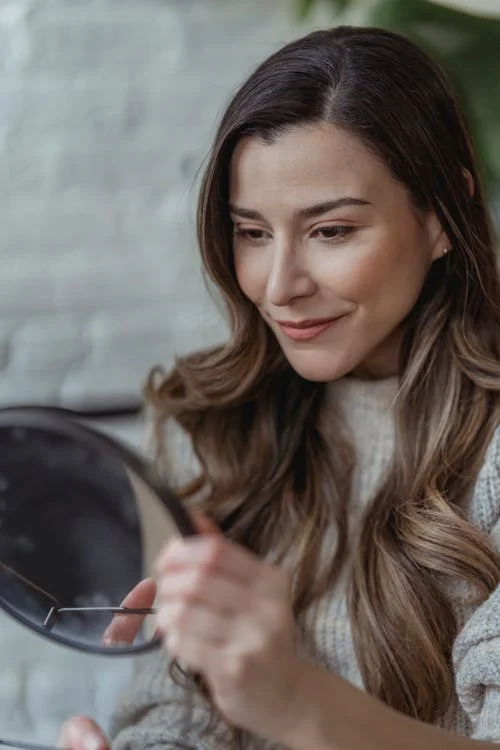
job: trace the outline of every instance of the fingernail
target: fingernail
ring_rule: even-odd
[[[70,741],[76,746],[84,748],[86,750],[102,750],[105,745],[99,735],[88,731],[82,731],[81,727],[72,725],[69,728]]]
[[[113,643],[113,638],[110,626],[104,631],[103,635],[102,640],[103,645],[112,645]]]
[[[86,750],[100,750],[102,747],[102,739],[98,735],[90,734],[85,734],[83,741],[83,745]]]
[[[134,641],[129,642],[127,641],[119,640],[118,638],[110,636],[104,636],[102,640],[102,645],[110,647],[115,647],[134,646]]]

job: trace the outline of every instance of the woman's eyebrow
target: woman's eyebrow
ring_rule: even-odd
[[[364,206],[371,205],[369,201],[358,198],[346,196],[335,200],[324,202],[302,209],[298,212],[301,217],[306,218],[314,218],[333,210],[349,206]]]
[[[370,202],[363,199],[347,196],[335,200],[319,203],[299,210],[297,213],[301,218],[314,218],[330,211],[348,206],[364,206],[371,205]],[[264,216],[258,211],[241,207],[230,203],[229,208],[229,212],[244,219],[265,221]]]

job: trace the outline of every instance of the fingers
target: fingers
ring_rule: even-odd
[[[90,718],[83,716],[76,716],[64,724],[61,728],[57,746],[69,750],[109,750],[110,744],[108,739],[100,727]]]
[[[221,606],[221,597],[217,595],[217,581],[209,581],[208,588],[213,590],[206,593],[206,600],[189,599],[182,595],[174,595],[163,600],[158,613],[158,625],[165,639],[167,650],[174,655],[186,657],[184,647],[187,639],[194,639],[206,649],[207,655],[212,651],[222,649],[231,650],[235,643],[244,644],[245,649],[251,649],[257,640],[257,646],[263,647],[261,640],[262,633],[266,633],[272,642],[276,633],[281,633],[281,623],[287,621],[290,610],[289,602],[283,598],[248,591],[243,597],[239,590],[233,602],[229,595],[225,602],[225,607]]]
[[[134,614],[116,614],[105,631],[103,637],[103,644],[108,645],[129,644],[133,643],[143,624],[145,616]],[[156,595],[156,582],[151,578],[147,578],[135,586],[124,599],[121,606],[132,608],[151,608],[154,602]]]
[[[196,569],[190,568],[185,569],[181,568],[162,578],[159,588],[160,599],[163,606],[175,601],[179,601],[186,604],[193,603],[216,603],[217,608],[223,611],[246,608],[248,604],[248,595],[246,590],[233,579],[226,577],[211,577]]]
[[[158,618],[159,627],[165,632],[167,649],[171,652],[175,651],[175,642],[180,635],[184,638],[188,636],[193,636],[204,642],[211,647],[219,647],[225,642],[227,633],[233,622],[224,617],[221,613],[212,611],[204,605],[192,604],[188,609],[174,602],[161,608]]]
[[[206,638],[202,639],[198,636],[176,631],[169,635],[167,642],[167,649],[170,655],[181,660],[183,665],[197,673],[204,673],[205,675],[215,671],[224,661],[223,643],[216,641],[210,641]]]
[[[166,547],[157,562],[158,586],[158,622],[168,653],[193,671],[204,675],[212,687],[220,676],[223,681],[231,674],[246,675],[257,665],[271,661],[275,653],[279,653],[282,641],[293,640],[293,617],[290,601],[290,581],[284,570],[262,561],[257,556],[212,530],[208,523],[203,520],[196,524],[199,530],[207,529],[206,533],[176,540]]]
[[[182,568],[190,568],[212,574],[219,574],[238,581],[242,584],[264,590],[281,590],[285,584],[279,570],[264,564],[254,555],[240,546],[227,540],[221,536],[209,535],[176,540],[167,546],[159,558],[157,565],[158,576],[167,576]]]
[[[192,510],[191,515],[194,524],[197,530],[200,534],[221,536],[221,532],[215,523],[208,518],[202,514]]]
[[[179,553],[179,558],[174,556],[160,564],[158,625],[165,638],[166,645],[169,652],[193,664],[196,658],[194,648],[195,642],[203,649],[207,658],[212,658],[223,646],[227,650],[235,641],[251,647],[255,638],[259,639],[261,632],[274,632],[275,621],[280,621],[288,613],[289,595],[288,579],[283,571],[263,563],[246,551],[224,540],[212,537],[212,541],[221,546],[222,554],[228,556],[225,562],[211,568],[209,564],[210,547],[204,549],[190,540]],[[234,576],[234,564],[239,558],[243,564],[249,563],[256,574],[250,576],[246,570],[239,571],[241,576],[245,575],[246,582]],[[171,559],[181,560],[184,565],[176,568]]]
[[[156,582],[151,578],[146,578],[138,583],[127,595],[120,605],[124,607],[135,608],[147,608],[152,607],[156,594]]]
[[[289,622],[293,620],[291,613],[283,606],[273,605],[265,607],[265,602],[260,610],[242,615],[227,616],[202,604],[192,604],[187,607],[173,603],[162,608],[159,615],[160,624],[163,629],[166,648],[169,654],[193,670],[212,677],[232,664],[237,666],[257,660],[272,661],[274,655],[280,651],[280,644],[288,638]]]

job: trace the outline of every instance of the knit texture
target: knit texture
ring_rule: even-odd
[[[197,694],[174,683],[168,675],[166,654],[154,653],[148,657],[124,697],[115,719],[113,750],[231,750],[231,733],[221,720],[211,714]],[[500,587],[480,606],[465,605],[463,584],[457,581],[447,584],[460,631],[453,649],[455,692],[451,707],[439,724],[450,731],[476,739],[500,743]],[[391,459],[394,445],[394,426],[391,407],[397,391],[397,378],[374,382],[345,378],[329,386],[327,403],[334,403],[339,408],[350,431],[356,450],[357,462],[353,480],[350,510],[350,533],[357,534],[360,516],[373,496]],[[348,569],[332,590],[306,612],[298,628],[305,651],[315,663],[363,689],[363,681],[356,659],[348,615],[346,594]],[[500,550],[500,429],[497,429],[472,492],[468,510],[469,518]],[[278,750],[278,746],[256,736],[246,736],[245,747],[254,750]]]

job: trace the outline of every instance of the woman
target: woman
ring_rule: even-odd
[[[158,562],[160,621],[168,654],[202,679],[209,701],[188,681],[171,676],[164,656],[137,678],[117,720],[114,747],[221,750],[239,741],[242,747],[346,750],[420,748],[471,750],[500,742],[500,388],[499,276],[478,173],[460,110],[441,71],[407,40],[382,30],[342,28],[314,33],[288,45],[264,62],[238,91],[221,121],[201,189],[198,230],[203,264],[226,302],[233,332],[228,346],[182,358],[167,377],[152,376],[146,395],[161,425],[172,416],[189,437],[201,470],[182,494],[203,513],[200,538],[171,544]],[[105,737],[89,719],[77,718],[64,727],[60,743],[74,749],[106,746]]]

